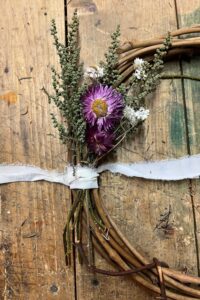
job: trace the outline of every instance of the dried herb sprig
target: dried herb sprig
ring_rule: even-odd
[[[54,91],[54,95],[49,95],[45,89],[45,91],[48,95],[49,102],[53,102],[58,108],[63,119],[60,123],[54,113],[51,114],[54,127],[58,128],[60,138],[63,143],[69,143],[72,145],[71,149],[75,149],[77,155],[80,157],[82,154],[85,141],[85,136],[86,124],[82,112],[82,106],[79,100],[86,90],[86,86],[83,82],[83,65],[79,61],[80,54],[78,30],[79,26],[79,22],[77,14],[75,10],[72,20],[72,22],[69,27],[67,42],[67,46],[59,42],[55,20],[52,20],[51,33],[54,39],[54,43],[59,57],[61,73],[58,73],[52,66],[52,84]]]
[[[117,82],[119,79],[119,72],[117,68],[118,56],[117,50],[118,50],[120,43],[120,26],[117,26],[117,27],[116,31],[112,33],[111,38],[111,44],[108,50],[105,54],[105,62],[101,62],[101,67],[102,67],[104,71],[104,75],[102,78],[102,83],[106,85],[113,86],[115,86]]]
[[[164,61],[163,59],[166,55],[171,45],[171,38],[169,33],[168,35],[164,41],[163,45],[159,48],[157,49],[152,63],[148,63],[147,61],[144,61],[143,67],[143,71],[146,75],[146,76],[140,79],[137,78],[133,72],[133,74],[130,78],[130,79],[127,85],[127,90],[131,91],[133,95],[131,95],[127,93],[127,97],[125,98],[126,104],[131,106],[135,108],[137,108],[144,104],[144,100],[146,96],[153,92],[156,88],[160,81],[161,75],[162,77],[161,72],[164,67]]]

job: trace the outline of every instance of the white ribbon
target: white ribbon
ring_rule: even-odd
[[[96,170],[88,167],[76,166],[77,167],[67,166],[64,172],[60,172],[53,170],[51,171],[42,169],[38,167],[25,165],[18,165],[0,164],[0,184],[15,182],[31,182],[44,180],[49,182],[60,183],[70,187],[72,189],[87,189],[98,188],[97,177],[99,176]]]
[[[54,170],[50,171],[42,169],[38,167],[25,165],[18,165],[0,164],[0,184],[24,181],[22,182],[44,180],[49,182],[60,183],[70,187],[70,189],[89,189],[98,188],[98,184],[97,179],[100,173],[107,170],[113,173],[118,173],[130,177],[136,177],[155,180],[165,180],[169,181],[198,178],[200,177],[200,154],[176,159],[151,162],[127,163],[112,163],[104,164],[97,168],[98,169],[82,166],[67,166],[63,173]]]
[[[113,173],[119,173],[126,176],[131,177],[136,177],[155,180],[162,180],[171,181],[187,179],[199,178],[200,174],[200,154],[194,155],[186,157],[182,157],[178,159],[165,160],[149,162],[129,163],[112,163],[103,165],[98,168],[98,174],[106,170],[110,171]]]

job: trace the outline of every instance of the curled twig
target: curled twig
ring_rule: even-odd
[[[139,57],[143,57],[147,61],[151,62],[153,58],[153,55],[158,48],[161,47],[163,40],[165,36],[164,35],[153,39],[142,41],[128,41],[119,47],[118,52],[119,56],[118,63],[118,69],[121,75],[119,84],[127,80],[134,70],[133,62],[135,58]],[[176,58],[185,55],[190,57],[197,54],[200,54],[200,37],[180,37],[180,36],[189,34],[194,33],[200,33],[200,25],[195,25],[192,27],[179,29],[170,33],[172,40],[171,49],[166,53],[165,58],[167,60]],[[175,38],[177,36],[180,38]]]

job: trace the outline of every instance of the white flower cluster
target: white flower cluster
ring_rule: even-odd
[[[91,67],[87,67],[84,73],[84,77],[88,77],[94,79],[103,77],[104,73],[104,72],[103,68],[96,66],[89,66]]]
[[[144,64],[144,60],[139,58],[136,58],[134,61],[134,67],[135,71],[134,74],[137,79],[144,79],[148,76],[145,73],[143,66]]]
[[[125,118],[127,118],[132,126],[134,127],[135,126],[140,122],[145,120],[149,115],[149,110],[142,107],[138,110],[136,111],[132,108],[129,106],[125,106],[124,110],[124,114]]]

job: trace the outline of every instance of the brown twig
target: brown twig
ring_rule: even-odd
[[[149,270],[156,267],[158,265],[158,260],[156,260],[156,263],[154,262],[138,268],[136,269],[132,269],[125,271],[116,271],[104,270],[90,265],[88,260],[85,254],[82,246],[80,243],[76,243],[76,247],[77,247],[80,254],[87,267],[90,271],[94,271],[97,273],[98,273],[111,276],[122,276],[134,274],[142,272],[146,270]],[[162,262],[159,262],[159,266],[160,264],[162,267]]]
[[[162,40],[167,36],[167,32],[165,35],[160,36],[153,39],[148,40],[139,42],[137,41],[129,41],[125,43],[119,48],[118,53],[122,53],[130,50],[134,48],[132,47],[138,48],[142,46],[140,45],[144,45],[141,47],[152,45],[152,42],[156,40]],[[178,36],[194,33],[200,33],[200,25],[198,24],[188,28],[183,28],[170,32],[171,37]]]
[[[121,74],[120,80],[117,85],[127,80],[134,70],[133,62],[136,57],[142,57],[146,60],[150,62],[152,61],[154,52],[162,46],[163,40],[166,37],[163,35],[153,39],[142,41],[129,41],[122,45],[118,50],[119,55],[118,66],[119,73]],[[170,33],[172,40],[171,48],[166,55],[164,59],[168,60],[185,55],[190,56],[195,55],[200,53],[200,37],[193,37],[175,38],[176,36],[187,35],[193,33],[200,33],[200,26],[199,24],[192,27],[179,29]]]
[[[171,278],[166,275],[168,269],[165,268],[163,272],[164,274],[164,278],[168,284],[176,288],[177,292],[179,291],[192,296],[197,297],[196,299],[200,299],[200,291],[197,290],[186,286]],[[120,230],[116,227],[112,221],[112,228],[115,228],[117,233],[125,244],[133,253],[133,255],[140,259],[140,260],[143,264],[149,264],[149,262],[137,251],[136,251],[119,231]],[[184,274],[178,272],[174,272],[170,268],[170,274],[172,274],[175,279],[179,280],[179,278],[184,278]],[[186,295],[185,298],[181,296],[174,294],[172,298],[173,299],[185,299],[185,300],[189,299],[193,299],[195,298],[188,298]],[[108,213],[104,211],[104,213],[111,222],[111,219],[108,214]],[[95,197],[99,197],[99,194],[94,189],[95,193]],[[190,282],[190,276],[187,275],[187,282]],[[194,282],[194,277],[191,277],[191,282]],[[98,203],[100,203],[101,202],[100,198]],[[142,283],[143,282],[144,278],[142,278]]]

